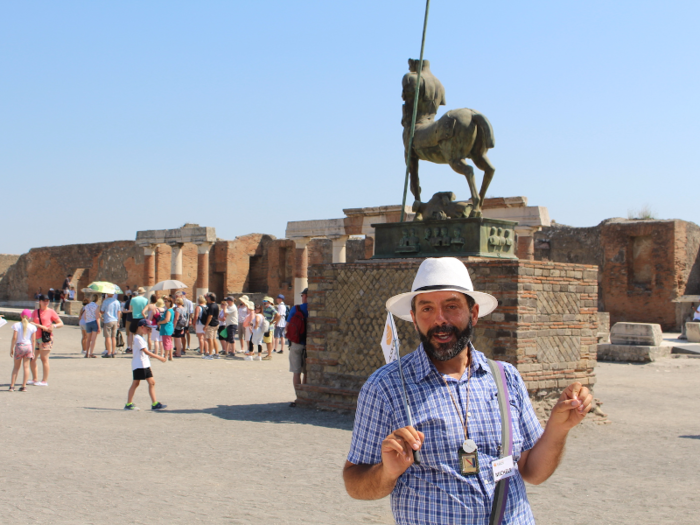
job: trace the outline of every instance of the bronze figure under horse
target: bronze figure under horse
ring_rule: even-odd
[[[430,71],[429,61],[424,60],[421,72],[419,98],[414,138],[410,155],[410,187],[415,200],[414,208],[420,205],[420,195],[421,191],[418,172],[418,161],[423,160],[440,164],[449,164],[454,171],[465,176],[469,185],[472,197],[472,206],[470,217],[480,217],[482,204],[495,170],[485,153],[495,145],[493,130],[487,118],[479,112],[466,108],[451,110],[436,121],[434,119],[440,106],[445,104],[445,90],[442,84]],[[403,116],[402,120],[404,148],[408,148],[410,129],[416,85],[418,60],[409,59],[409,72],[402,79]],[[481,188],[478,193],[473,169],[465,160],[470,159],[484,174]],[[421,219],[418,213],[416,219]]]

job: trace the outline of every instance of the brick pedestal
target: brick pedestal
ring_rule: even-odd
[[[541,391],[561,389],[574,380],[590,386],[595,382],[594,372],[597,337],[597,270],[595,266],[529,261],[464,258],[476,289],[490,293],[500,301],[495,313],[480,319],[475,329],[474,346],[489,357],[510,362],[518,368],[531,394]],[[328,409],[354,409],[360,388],[371,374],[385,363],[379,343],[386,318],[385,302],[390,296],[410,290],[421,259],[405,259],[336,264],[314,265],[309,268],[309,313],[307,351],[308,382],[297,388],[297,403]],[[402,356],[414,350],[419,343],[413,324],[397,319]]]

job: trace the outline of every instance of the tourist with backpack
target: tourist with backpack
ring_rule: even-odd
[[[290,370],[293,374],[293,383],[294,387],[306,383],[307,376],[306,369],[306,328],[308,316],[308,311],[307,298],[308,288],[303,290],[301,294],[302,304],[293,306],[289,314],[289,319],[286,325],[286,337],[290,342],[289,356]],[[292,402],[289,407],[295,407],[296,403]]]
[[[178,297],[175,301],[176,306],[175,310],[174,331],[173,337],[175,341],[175,353],[174,357],[180,358],[182,355],[184,345],[185,331],[188,330],[189,324],[189,315],[184,304],[184,300],[182,297]]]

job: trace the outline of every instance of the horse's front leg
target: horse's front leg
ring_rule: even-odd
[[[476,187],[473,168],[467,163],[465,159],[458,159],[449,161],[450,167],[456,172],[465,176],[469,185],[472,198],[472,210],[470,217],[481,217],[481,199]]]

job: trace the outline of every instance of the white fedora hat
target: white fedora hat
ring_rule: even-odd
[[[439,291],[454,291],[463,293],[472,297],[479,306],[479,317],[483,317],[494,311],[498,305],[497,299],[490,294],[474,291],[472,282],[467,269],[463,262],[456,258],[450,257],[441,258],[426,258],[419,268],[413,283],[412,291],[394,296],[387,300],[386,307],[392,314],[406,321],[412,321],[411,314],[411,301],[417,294]]]

